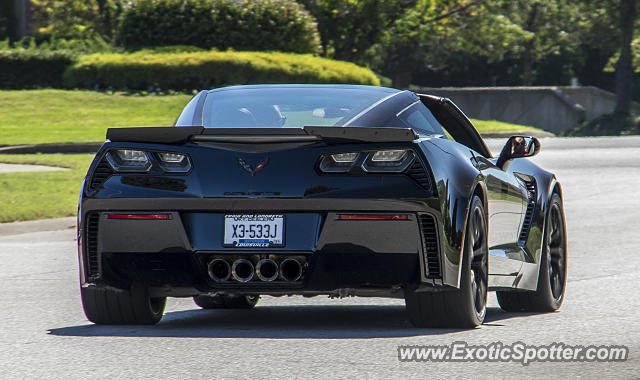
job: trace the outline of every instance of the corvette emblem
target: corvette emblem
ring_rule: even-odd
[[[238,159],[238,162],[241,167],[246,171],[253,176],[259,172],[267,166],[269,162],[269,157],[267,157],[254,168],[241,158]]]

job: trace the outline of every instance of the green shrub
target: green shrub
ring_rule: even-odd
[[[145,52],[118,54],[94,54],[79,57],[78,61],[66,71],[64,79],[67,86],[87,88],[111,86],[115,88],[144,89],[150,86],[159,87],[163,89],[200,89],[232,84],[273,83],[345,83],[379,85],[380,81],[372,71],[351,63],[315,57],[311,55],[300,55],[285,53],[214,51],[186,53],[155,53]]]
[[[62,50],[54,51],[31,49],[12,49],[10,50],[0,50],[0,88],[10,89],[25,88],[48,87],[61,87],[63,74],[65,70],[75,59],[75,54],[69,51]]]
[[[570,136],[608,136],[631,135],[640,134],[640,115],[630,115],[622,113],[612,113],[608,114],[604,114],[581,124],[566,132],[565,135]]]
[[[292,0],[263,0],[259,1],[243,0],[234,1],[224,0],[138,0],[133,2],[125,9],[117,37],[118,43],[131,50],[149,47],[172,45],[193,45],[207,49],[214,48],[221,50],[231,49],[250,51],[279,51],[299,53],[319,53],[320,43],[315,21],[303,7]]]

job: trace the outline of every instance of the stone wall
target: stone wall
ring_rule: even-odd
[[[615,95],[595,87],[468,87],[466,88],[422,88],[415,92],[447,97],[454,101],[468,117],[486,120],[495,120],[518,124],[534,126],[558,134],[567,130],[586,120],[592,119],[603,114],[613,112],[615,105]],[[640,114],[640,104],[633,103],[634,111]]]

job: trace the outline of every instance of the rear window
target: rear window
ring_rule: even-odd
[[[345,87],[338,88],[320,87],[270,87],[221,90],[209,92],[205,101],[203,111],[203,125],[207,128],[301,128],[305,126],[340,126],[351,118],[378,101],[392,94],[392,91],[380,89],[372,90],[355,87],[351,88]]]
[[[444,135],[443,128],[426,106],[418,101],[398,115],[398,118],[407,126],[419,132],[430,134],[439,134]]]

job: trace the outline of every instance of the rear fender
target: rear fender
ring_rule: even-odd
[[[432,170],[439,200],[442,217],[442,251],[443,283],[450,286],[459,287],[460,275],[467,216],[473,193],[478,185],[483,189],[483,194],[486,194],[485,187],[482,174],[475,167],[472,162],[474,155],[471,150],[452,141],[438,138],[433,138],[419,142]]]

